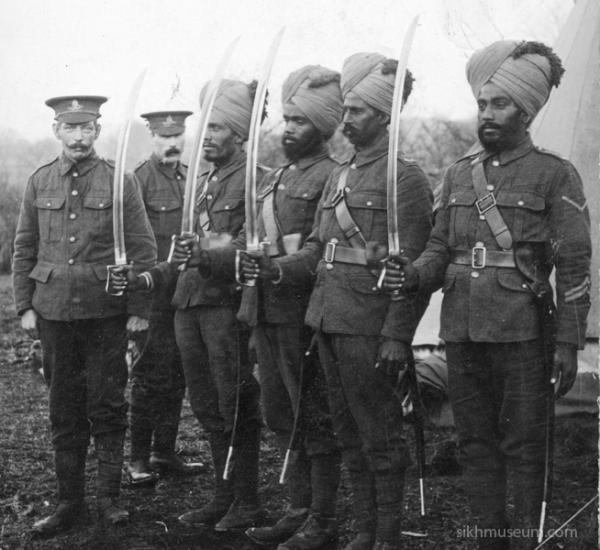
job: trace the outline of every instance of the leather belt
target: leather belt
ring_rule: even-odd
[[[323,254],[323,260],[327,263],[339,262],[344,263],[362,265],[367,265],[366,250],[341,246],[338,244],[338,240],[334,238],[327,242]]]
[[[461,250],[455,249],[450,251],[450,262],[456,264],[463,265],[467,265],[475,269],[481,269],[488,267],[516,268],[513,251],[507,251],[489,250],[481,243],[477,243],[476,246],[469,250]]]

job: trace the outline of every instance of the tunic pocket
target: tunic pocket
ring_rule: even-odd
[[[64,211],[65,197],[53,196],[55,197],[49,197],[42,196],[35,198],[34,205],[37,209],[38,215],[38,223],[40,240],[43,242],[55,242],[60,241],[63,235],[64,223]]]

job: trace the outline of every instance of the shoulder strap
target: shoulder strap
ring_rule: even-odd
[[[366,245],[366,241],[360,229],[354,220],[349,210],[345,200],[345,191],[346,183],[349,171],[348,165],[342,169],[337,185],[336,193],[333,200],[335,207],[335,213],[337,221],[345,237],[349,242],[353,248],[364,249]]]
[[[499,211],[494,194],[487,189],[487,183],[482,160],[479,158],[471,162],[472,170],[472,181],[474,190],[478,200],[475,204],[480,216],[484,216],[487,223],[496,241],[501,248],[508,251],[512,248],[513,242],[510,232]]]

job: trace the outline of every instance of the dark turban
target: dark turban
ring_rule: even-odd
[[[212,112],[223,118],[225,125],[246,141],[248,136],[253,105],[253,94],[247,84],[241,81],[225,79],[221,83],[215,99]],[[205,86],[201,92],[200,101],[202,105],[206,94],[207,86]]]
[[[300,109],[326,139],[330,138],[341,121],[343,108],[340,86],[340,74],[324,67],[316,65],[308,65],[291,73],[284,82],[282,88],[282,103],[294,105]]]
[[[476,51],[471,57],[467,64],[466,70],[467,78],[476,99],[482,87],[489,82],[495,84],[507,93],[519,107],[533,118],[547,101],[552,86],[557,86],[564,71],[558,58],[551,50],[542,44],[535,42],[519,42],[511,40],[502,40]]]

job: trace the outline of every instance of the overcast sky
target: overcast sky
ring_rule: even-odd
[[[280,27],[287,27],[272,76],[272,97],[277,101],[281,82],[290,71],[311,62],[340,70],[345,57],[358,51],[375,51],[397,57],[405,28],[416,13],[421,15],[409,64],[418,81],[406,111],[413,115],[463,117],[474,115],[474,103],[464,77],[464,63],[473,50],[501,37],[536,39],[552,43],[573,2],[569,0],[305,0],[301,2],[283,0],[179,0],[175,2],[152,0],[17,0],[0,0],[0,67],[3,84],[0,96],[0,126],[13,128],[28,139],[48,136],[53,113],[43,104],[48,97],[78,93],[107,95],[111,100],[102,108],[104,128],[112,132],[118,125],[123,106],[135,75],[145,66],[149,69],[138,105],[137,113],[165,106],[175,83],[180,80],[179,105],[196,111],[198,91],[212,73],[227,44],[238,34],[242,37],[227,76],[250,79],[258,75],[269,42]]]

